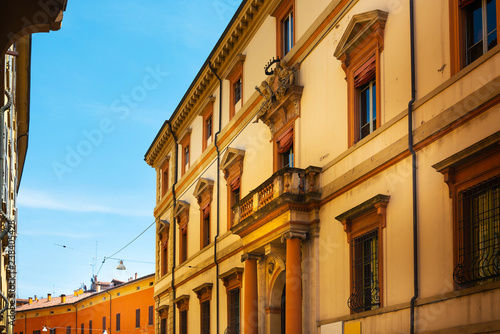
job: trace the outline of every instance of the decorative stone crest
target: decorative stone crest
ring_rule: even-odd
[[[261,83],[261,88],[257,86],[255,88],[259,93],[263,97],[264,101],[259,109],[256,122],[259,120],[268,125],[273,136],[278,131],[289,121],[300,116],[300,103],[303,87],[298,86],[296,82],[298,71],[298,63],[290,67],[284,60],[274,59],[265,67],[266,73],[271,77]],[[268,70],[272,64],[276,64],[275,70]]]

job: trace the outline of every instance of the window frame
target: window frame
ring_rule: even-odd
[[[351,310],[351,314],[369,311],[367,310],[357,310],[351,303],[352,299],[356,292],[354,283],[357,279],[356,274],[353,269],[357,258],[353,248],[353,241],[373,231],[377,231],[378,245],[377,255],[378,257],[378,308],[383,307],[384,303],[383,297],[384,285],[383,269],[384,265],[383,240],[383,230],[386,226],[386,210],[390,196],[379,194],[336,217],[337,220],[341,222],[347,235],[347,242],[349,246],[349,286],[350,296],[348,300],[348,305]]]
[[[450,31],[450,71],[452,76],[464,68],[470,65],[473,61],[467,65],[466,48],[466,12],[465,8],[460,8],[460,0],[450,0],[449,3]],[[498,42],[500,27],[500,0],[495,0],[496,9],[497,37],[497,46]],[[490,50],[482,54],[477,60],[486,54]],[[478,1],[482,0],[475,0]]]
[[[140,328],[140,308],[139,308],[135,310],[135,329]]]
[[[154,324],[154,306],[149,306],[148,309],[148,326],[153,326]]]
[[[273,156],[274,154],[273,162],[274,172],[275,172],[284,167],[291,167],[291,168],[295,167],[295,143],[295,139],[294,120],[292,122],[286,125],[275,135],[273,143]],[[292,143],[290,149],[283,153],[279,153],[280,148],[279,142],[285,138],[291,131],[292,137]],[[290,152],[291,149],[291,161],[289,161],[289,166],[284,166],[284,162],[283,160],[286,153]]]
[[[191,163],[191,154],[190,139],[191,131],[188,131],[180,141],[180,144],[182,148],[181,169],[181,177],[185,174],[190,167]],[[187,149],[187,153],[186,155],[186,151]]]
[[[241,198],[241,182],[243,170],[243,166],[245,151],[229,147],[221,160],[220,169],[223,171],[227,189],[227,228],[228,230],[234,225],[235,221],[234,222],[235,216],[232,208]],[[239,199],[236,201],[235,192],[238,188],[239,195]]]
[[[179,264],[181,264],[187,260],[188,256],[188,231],[189,215],[190,205],[186,202],[182,201],[178,201],[174,210],[174,219],[176,220],[179,230]]]
[[[500,139],[500,134],[498,133],[477,143],[472,146],[457,153],[433,166],[438,172],[442,173],[444,177],[444,181],[448,186],[453,215],[453,272],[454,288],[457,290],[488,283],[492,277],[486,277],[482,279],[463,279],[460,275],[460,249],[461,245],[460,228],[460,219],[463,215],[460,211],[459,196],[461,192],[492,178],[500,175],[500,145],[497,144]]]
[[[160,272],[161,276],[162,277],[168,274],[168,251],[169,231],[169,227],[167,226],[164,231],[160,234],[160,238],[161,256],[160,260],[161,264]]]
[[[165,196],[169,189],[169,159],[167,158],[162,164],[160,168],[161,188],[161,197]]]
[[[200,178],[196,185],[193,195],[196,198],[199,205],[200,213],[200,250],[210,245],[211,243],[211,206],[213,194],[214,181],[202,178]]]
[[[203,125],[202,142],[202,152],[205,151],[209,144],[213,142],[214,132],[214,127],[213,120],[214,122],[213,104],[216,98],[210,97],[208,101],[204,107],[200,115],[202,118]],[[207,122],[211,119],[210,126],[210,132]],[[210,138],[210,143],[208,142]]]
[[[174,302],[177,306],[179,313],[179,333],[182,334],[187,334],[189,329],[188,330],[188,325],[189,317],[188,319],[189,301],[189,295],[182,295],[175,299]],[[186,320],[186,325],[185,331],[183,331],[182,324],[182,315],[185,314]]]
[[[223,77],[230,82],[229,83],[230,100],[229,105],[229,120],[231,120],[235,115],[243,106],[244,95],[243,90],[244,92],[243,68],[244,62],[246,58],[246,55],[240,54],[235,57],[235,58],[229,67],[228,74]],[[235,84],[241,79],[240,92],[240,99],[237,101],[235,101]],[[235,107],[238,103],[238,109]]]
[[[211,307],[212,291],[213,283],[205,283],[193,289],[196,294],[200,304],[200,333],[210,333],[210,325],[211,327],[210,321]],[[208,329],[207,327],[208,332],[203,332],[203,322],[204,318],[203,311],[203,307],[208,305]]]
[[[381,98],[381,81],[380,56],[384,48],[384,31],[388,13],[378,10],[368,12],[354,15],[344,33],[333,55],[342,62],[342,67],[346,74],[347,87],[348,109],[347,121],[348,125],[348,147],[351,147],[361,140],[369,136],[369,134],[361,139],[360,120],[361,115],[360,104],[360,91],[357,86],[357,80],[359,76],[371,78],[371,72],[366,73],[368,68],[375,72],[374,76],[376,87],[375,95],[376,97],[375,105],[376,111],[376,126],[374,131],[380,127],[382,123]],[[373,61],[374,69],[370,68]]]
[[[227,307],[227,323],[229,328],[231,321],[231,306],[230,308],[231,300],[231,296],[230,292],[236,289],[240,290],[239,291],[239,312],[238,316],[239,328],[235,333],[240,333],[241,331],[242,319],[241,314],[242,310],[241,303],[241,296],[242,284],[244,268],[239,267],[235,267],[224,273],[218,276],[223,281],[223,285],[226,287]],[[233,333],[232,331],[229,333]]]
[[[295,44],[296,38],[296,25],[297,17],[296,19],[295,0],[283,0],[278,6],[275,10],[272,15],[276,18],[276,52],[278,57],[283,58],[292,49]],[[292,34],[291,38],[292,44],[287,52],[285,52],[285,47],[284,28],[285,20],[292,14]]]
[[[117,332],[121,331],[121,324],[120,319],[121,321],[121,315],[120,313],[116,313],[115,330]]]

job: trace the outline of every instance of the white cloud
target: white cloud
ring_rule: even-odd
[[[121,202],[121,205],[111,205],[107,199],[96,196],[77,197],[70,195],[56,195],[51,193],[33,189],[23,188],[19,195],[18,202],[19,207],[50,210],[75,212],[94,213],[102,213],[126,216],[145,217],[152,217],[152,211],[141,209],[133,209],[133,205],[134,201],[129,198],[127,200],[117,201],[117,196],[112,196],[113,202]]]

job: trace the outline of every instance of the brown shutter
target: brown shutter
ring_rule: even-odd
[[[290,128],[290,129],[280,136],[277,141],[278,147],[277,151],[280,154],[287,152],[291,147],[293,144],[293,128]]]
[[[462,8],[463,8],[476,1],[478,0],[459,0],[459,7]]]
[[[239,175],[238,177],[237,177],[233,180],[230,182],[230,187],[231,191],[234,191],[240,188],[241,179]]]
[[[355,87],[359,87],[367,83],[374,78],[375,74],[375,55],[374,55],[357,70],[354,75],[354,85]]]

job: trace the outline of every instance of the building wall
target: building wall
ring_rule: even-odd
[[[90,322],[92,320],[92,332],[101,333],[106,330],[108,334],[119,332],[142,333],[155,332],[155,318],[153,314],[153,324],[148,323],[149,307],[154,307],[153,290],[154,275],[149,275],[100,292],[77,292],[73,295],[67,296],[63,303],[60,297],[52,297],[51,302],[44,298],[22,306],[18,307],[16,311],[16,322],[14,328],[14,333],[31,333],[37,330],[42,331],[45,326],[49,329],[55,329],[56,333],[66,333],[67,327],[71,327],[71,334],[81,333],[82,323],[84,328],[84,333],[89,334]],[[136,327],[136,309],[140,309],[140,327]],[[117,331],[116,315],[120,313],[120,331]],[[106,320],[106,328],[102,328],[104,316]]]
[[[275,118],[265,124],[260,113],[266,100],[253,87],[263,88],[263,80],[271,80],[261,68],[276,55],[276,11],[285,0],[246,1],[226,34],[214,48],[208,59],[224,79],[240,53],[246,56],[243,65],[243,101],[240,111],[229,121],[229,80],[223,80],[222,127],[219,139],[221,164],[229,148],[244,151],[240,202],[234,207],[237,212],[254,197],[252,214],[228,228],[228,192],[223,172],[217,169],[217,153],[213,144],[201,153],[202,122],[199,114],[206,96],[214,96],[214,117],[218,112],[220,94],[218,82],[207,67],[203,67],[187,95],[170,118],[174,135],[179,139],[191,127],[192,163],[190,169],[177,179],[175,204],[171,190],[158,199],[154,217],[169,222],[169,271],[162,277],[156,276],[155,297],[159,305],[168,306],[168,333],[179,330],[179,308],[189,295],[188,333],[197,333],[200,328],[200,308],[196,288],[205,283],[212,283],[211,331],[216,331],[216,298],[220,297],[219,332],[223,332],[228,324],[224,273],[236,268],[248,272],[250,263],[241,255],[257,255],[256,300],[246,304],[248,281],[244,273],[241,294],[241,328],[244,332],[275,333],[280,331],[281,295],[289,268],[289,247],[286,238],[289,232],[305,233],[306,237],[300,241],[301,288],[300,326],[293,333],[409,333],[411,324],[410,303],[414,293],[412,158],[408,149],[408,105],[412,97],[411,87],[409,2],[364,0],[342,1],[293,1],[295,18],[295,45],[284,58],[289,66],[296,66],[297,85],[303,87],[299,103],[301,115],[287,124],[294,126],[294,167],[301,169],[287,171],[297,179],[275,172],[273,165],[275,142],[272,126],[278,124]],[[498,44],[475,62],[457,71],[452,69],[450,8],[457,4],[452,0],[439,2],[423,0],[414,3],[415,25],[416,98],[413,104],[413,137],[416,154],[416,195],[418,226],[418,296],[414,321],[417,333],[472,333],[500,331],[499,280],[493,279],[471,287],[463,287],[454,282],[456,230],[449,188],[437,165],[499,135],[498,85],[500,57]],[[380,95],[379,125],[375,131],[353,144],[348,139],[349,105],[345,66],[335,55],[355,17],[375,10],[387,12],[376,85]],[[385,226],[381,228],[379,258],[381,269],[381,304],[379,308],[355,313],[348,306],[352,283],[349,227],[337,218],[377,195],[390,196],[385,212]],[[201,178],[215,181],[211,208],[211,244],[200,250],[200,209],[195,192]],[[158,168],[165,156],[175,157],[173,134],[164,125],[144,158],[152,167]],[[179,264],[179,228],[173,216],[180,200],[189,203],[188,260]],[[300,182],[320,191],[320,199],[286,200],[283,188],[310,193]],[[257,206],[258,193],[270,178],[274,183],[274,201]],[[217,206],[220,214],[216,254],[218,266],[214,263]],[[319,171],[308,175],[308,166],[317,166]],[[257,306],[257,315],[249,311],[252,303]],[[275,117],[281,121],[285,116],[277,111]],[[219,178],[219,204],[217,200],[217,174]],[[172,273],[174,247],[177,253]]]

